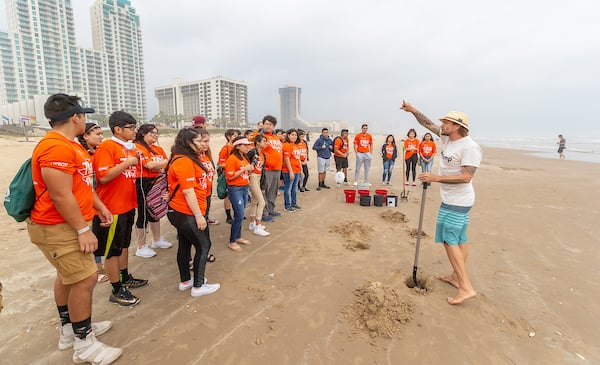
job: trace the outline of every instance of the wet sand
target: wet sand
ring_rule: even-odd
[[[111,285],[99,282],[94,293],[93,320],[113,319],[113,328],[99,339],[109,344],[124,347],[124,354],[117,364],[442,364],[600,364],[600,349],[597,345],[597,319],[600,314],[600,283],[597,272],[600,253],[593,229],[600,221],[600,164],[538,158],[521,151],[484,148],[484,159],[475,176],[476,201],[468,233],[470,245],[468,268],[478,296],[457,306],[447,305],[446,298],[455,294],[455,287],[433,279],[429,291],[408,288],[404,281],[412,272],[421,193],[421,187],[409,187],[409,199],[393,208],[344,203],[343,187],[335,189],[333,173],[327,173],[330,190],[316,191],[316,166],[311,165],[310,192],[297,193],[301,211],[289,213],[266,225],[271,237],[252,236],[245,221],[243,235],[254,243],[237,254],[226,247],[229,231],[221,202],[215,196],[211,216],[222,222],[210,228],[216,262],[208,264],[206,274],[210,282],[222,283],[220,292],[197,299],[177,289],[176,247],[161,251],[152,260],[130,256],[130,272],[151,281],[148,287],[131,290],[142,299],[135,308],[121,308],[108,302]],[[71,364],[71,351],[58,351],[58,321],[52,290],[55,273],[39,251],[29,242],[24,223],[16,223],[2,210],[0,217],[0,277],[4,308],[0,316],[0,364]],[[419,275],[428,279],[451,271],[443,248],[432,242],[440,196],[437,184],[428,189],[419,262]],[[0,191],[5,192],[8,183],[35,144],[1,137]],[[392,187],[378,185],[382,168],[379,156],[374,158],[371,173],[373,188],[383,188],[398,196],[402,191],[400,162],[395,165]],[[161,229],[166,239],[176,244],[176,233],[165,218]],[[223,143],[221,136],[211,140],[216,153]],[[168,147],[173,138],[161,137],[163,145]],[[282,196],[276,206],[282,212]]]

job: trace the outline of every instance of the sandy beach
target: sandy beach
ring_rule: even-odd
[[[469,270],[478,297],[457,306],[447,305],[446,298],[455,294],[455,289],[433,277],[451,271],[443,247],[432,241],[439,202],[439,186],[435,184],[427,191],[418,273],[427,280],[428,291],[408,288],[404,281],[412,272],[422,187],[409,187],[409,200],[393,208],[346,204],[342,188],[335,189],[333,172],[326,176],[331,190],[316,191],[316,155],[311,151],[310,192],[297,193],[301,211],[286,214],[267,226],[271,237],[253,236],[244,222],[243,235],[254,243],[237,253],[227,249],[229,230],[221,201],[214,197],[211,215],[222,223],[210,227],[216,261],[207,265],[206,277],[222,286],[216,294],[198,298],[177,290],[176,246],[159,252],[152,260],[130,256],[130,270],[138,277],[150,279],[150,285],[133,291],[142,301],[134,308],[122,308],[108,302],[111,285],[99,282],[94,291],[93,320],[113,320],[113,328],[99,339],[125,350],[117,364],[549,364],[600,364],[597,332],[600,309],[600,281],[595,266],[600,260],[600,250],[592,229],[600,220],[600,164],[534,157],[522,151],[485,148],[482,163],[475,176],[476,204],[471,212]],[[71,364],[72,351],[57,350],[59,320],[53,298],[54,270],[29,240],[24,223],[17,223],[0,210],[0,277],[4,307],[0,315],[0,364]],[[6,137],[0,138],[0,191],[2,195],[22,162],[29,157],[35,143]],[[371,167],[371,186],[398,195],[402,192],[401,160],[396,163],[391,187],[379,185],[382,169],[381,159],[376,155]],[[176,230],[163,218],[162,231],[166,239],[176,244]],[[217,152],[225,141],[221,136],[211,139],[212,151]],[[161,137],[161,145],[169,147],[173,137]],[[378,136],[375,144],[377,152],[384,138]],[[282,211],[283,197],[279,197],[277,208]],[[350,166],[354,168],[354,155],[350,155]]]

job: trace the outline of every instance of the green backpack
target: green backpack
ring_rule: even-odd
[[[219,199],[225,199],[227,196],[227,190],[226,175],[224,171],[218,176],[217,181],[217,195]]]
[[[15,176],[10,183],[4,198],[4,206],[9,216],[13,217],[17,222],[21,222],[28,218],[36,200],[40,198],[47,190],[46,188],[39,196],[36,196],[32,176],[32,162],[30,157],[22,165]],[[55,138],[46,138],[49,139],[59,139]]]
[[[32,209],[37,198],[35,192],[32,176],[32,165],[31,158],[28,158],[22,165],[15,176],[10,183],[9,187],[4,199],[4,206],[9,216],[13,217],[18,222],[22,222],[29,216]],[[44,190],[40,195],[40,196],[44,194],[46,190]]]

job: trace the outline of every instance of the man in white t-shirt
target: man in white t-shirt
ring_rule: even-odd
[[[441,205],[438,215],[435,238],[436,242],[443,243],[454,273],[446,276],[438,276],[437,278],[450,284],[458,289],[457,295],[447,300],[449,304],[460,304],[465,300],[477,296],[466,271],[466,264],[468,253],[468,247],[466,233],[469,221],[469,212],[475,200],[475,193],[471,182],[476,170],[480,164],[482,156],[481,149],[469,136],[469,119],[465,113],[453,111],[440,118],[441,126],[437,125],[407,102],[403,101],[402,109],[413,114],[420,124],[441,138],[442,143],[439,175],[426,172],[419,175],[419,180],[425,183],[436,182],[440,183]]]

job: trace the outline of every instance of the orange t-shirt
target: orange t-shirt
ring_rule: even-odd
[[[91,158],[87,151],[78,143],[68,139],[56,131],[49,131],[37,145],[32,156],[32,177],[36,196],[39,197],[35,202],[30,216],[34,223],[45,225],[52,225],[66,222],[51,200],[41,173],[41,168],[53,168],[72,176],[72,192],[76,199],[83,217],[87,221],[91,220],[95,214],[93,190],[93,171]]]
[[[202,165],[203,165],[206,170],[206,185],[207,185],[206,189],[209,194],[212,190],[214,176],[215,176],[216,172],[215,168],[211,160],[206,153],[200,153],[198,157]]]
[[[231,179],[234,174],[239,171],[241,167],[249,165],[249,161],[244,157],[241,161],[237,156],[233,154],[230,155],[225,164],[225,171],[227,179],[227,184],[233,186],[245,186],[249,185],[249,175],[248,171],[244,171],[241,175],[235,178]]]
[[[334,152],[334,156],[343,157],[343,153],[344,155],[348,150],[348,140],[342,137],[338,138],[335,138],[334,147],[334,151],[338,150],[339,152],[340,153]]]
[[[207,173],[197,164],[192,161],[188,156],[176,155],[172,158],[180,157],[173,161],[170,166],[168,172],[168,187],[171,198],[169,204],[170,208],[182,214],[193,215],[192,211],[188,205],[182,190],[192,188],[193,187],[199,207],[203,215],[206,215],[207,199]],[[179,185],[178,191],[174,193],[175,188]]]
[[[157,153],[153,153],[145,147],[139,143],[135,143],[137,150],[140,152],[141,160],[140,168],[136,168],[136,177],[150,178],[154,178],[158,176],[161,170],[155,171],[150,170],[145,166],[149,162],[160,161],[168,159],[167,155],[164,150],[161,146],[155,145],[150,147]]]
[[[392,159],[394,150],[394,145],[391,143],[387,143],[385,146],[386,159]]]
[[[302,145],[288,142],[283,145],[283,158],[289,158],[293,174],[300,173],[301,169],[301,160],[300,162],[301,155],[301,151]],[[282,168],[282,173],[289,173],[289,169],[285,163],[283,163]]]
[[[299,150],[300,161],[303,162],[307,160],[308,158],[308,149],[307,142],[304,140],[300,142],[299,146]]]
[[[263,152],[261,151],[259,152],[257,152],[258,158],[254,166],[252,173],[259,175],[263,174],[262,173],[262,170],[265,162]]]
[[[227,144],[222,147],[222,148],[219,153],[219,157],[217,165],[223,167],[224,167],[226,161],[230,155],[233,149],[233,145]]]
[[[435,154],[436,152],[436,145],[434,141],[422,141],[420,145],[419,149],[421,156],[426,157],[424,158],[429,158]]]
[[[410,148],[414,148],[419,149],[419,141],[416,137],[411,139],[409,138],[404,141],[405,156],[404,157],[405,160],[409,159],[413,155],[417,153],[418,152],[413,150],[411,151],[407,150]]]
[[[364,134],[360,133],[355,136],[354,140],[354,144],[356,147],[356,152],[359,153],[364,153],[369,152],[371,151],[371,147],[373,143],[372,136],[368,133]]]
[[[282,144],[280,140],[277,136],[272,133],[263,133],[267,140],[267,144],[263,151],[266,157],[265,168],[267,170],[271,170],[276,171],[282,169],[283,160],[282,149]]]
[[[112,180],[104,184],[100,183],[100,179],[106,175],[112,168],[126,160],[128,156],[136,156],[137,150],[128,150],[118,142],[108,139],[99,145],[94,155],[94,170],[96,174],[97,184],[96,190],[98,195],[112,214],[123,214],[137,207],[136,189],[135,182],[137,166],[131,166],[124,171]]]

